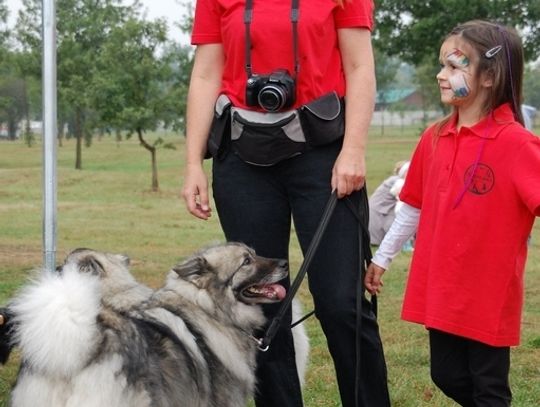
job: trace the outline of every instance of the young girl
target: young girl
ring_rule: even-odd
[[[440,47],[441,70],[437,76],[442,102],[452,106],[453,113],[426,130],[417,146],[400,198],[405,204],[376,254],[365,278],[366,288],[374,294],[382,287],[381,276],[406,239],[417,230],[417,238],[402,310],[402,319],[424,325],[429,330],[432,380],[445,394],[463,406],[509,406],[511,401],[509,381],[510,346],[518,345],[520,338],[520,322],[523,300],[523,276],[527,253],[527,240],[536,216],[540,216],[540,140],[524,128],[520,107],[522,96],[523,55],[521,41],[513,29],[483,21],[471,21],[454,28]]]

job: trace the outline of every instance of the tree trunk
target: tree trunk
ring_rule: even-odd
[[[59,147],[62,147],[63,145],[63,141],[65,134],[65,124],[63,120],[60,120],[58,124],[58,134],[57,139],[58,137],[58,143]]]
[[[153,192],[158,192],[159,188],[157,166],[156,147],[152,146],[145,141],[143,137],[143,130],[140,128],[137,129],[138,138],[142,146],[150,152],[151,156],[152,178],[152,185],[151,187]]]
[[[18,122],[11,118],[8,118],[7,126],[8,128],[8,139],[14,141],[12,140],[16,140],[17,136]]]
[[[76,141],[76,152],[75,169],[82,170],[82,143],[83,139],[82,124],[82,113],[80,109],[76,109],[75,116],[74,130]]]
[[[381,105],[381,136],[384,136],[385,132],[385,118],[386,104],[384,103],[382,104]]]
[[[25,76],[23,79],[23,86],[24,108],[24,114],[26,122],[26,127],[25,131],[28,136],[31,132],[30,113],[29,101],[27,87],[27,81]]]

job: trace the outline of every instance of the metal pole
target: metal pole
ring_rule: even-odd
[[[44,267],[46,271],[53,271],[55,267],[56,241],[56,227],[57,195],[56,188],[57,184],[56,167],[57,111],[57,87],[56,64],[56,13],[55,0],[42,0],[42,40],[43,48],[42,67],[43,113],[43,233]]]

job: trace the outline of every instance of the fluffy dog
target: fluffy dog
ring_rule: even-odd
[[[56,273],[42,273],[41,277],[24,288],[8,307],[11,342],[21,348],[22,364],[11,397],[11,407],[104,407],[244,407],[254,391],[257,344],[252,335],[265,324],[265,319],[259,304],[280,301],[285,295],[285,289],[276,283],[287,275],[287,261],[259,257],[242,243],[229,243],[205,249],[172,268],[163,287],[155,291],[135,281],[128,269],[129,259],[124,256],[79,249],[71,253]],[[305,370],[307,339],[300,328],[300,370]]]

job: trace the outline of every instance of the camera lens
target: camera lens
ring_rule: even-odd
[[[258,101],[261,107],[266,110],[272,112],[280,110],[284,105],[287,99],[286,95],[282,88],[277,86],[271,85],[267,85],[261,89],[258,95]]]

